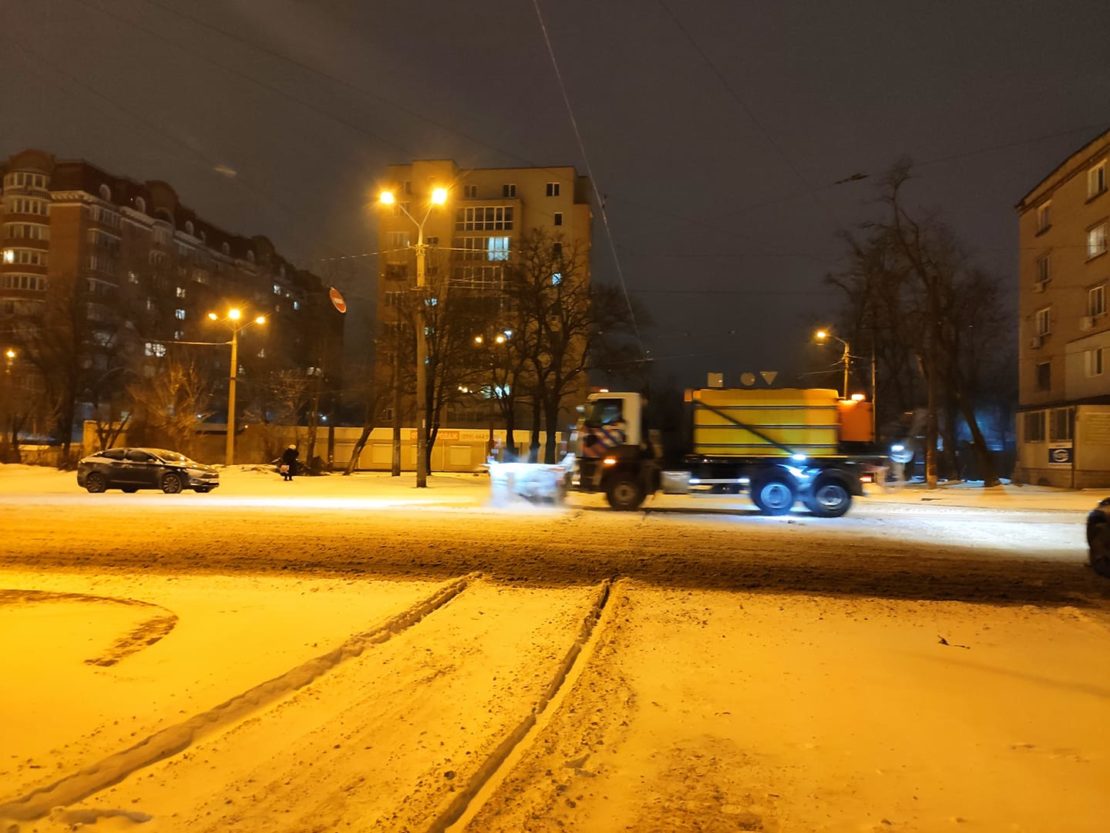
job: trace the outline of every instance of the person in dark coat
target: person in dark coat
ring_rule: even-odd
[[[285,481],[292,481],[296,470],[298,457],[297,445],[289,445],[287,449],[283,452],[281,459],[281,466],[280,470]]]

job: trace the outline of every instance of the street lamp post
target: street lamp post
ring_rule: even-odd
[[[417,414],[417,439],[416,486],[424,489],[427,485],[428,466],[427,455],[427,354],[426,299],[423,294],[426,284],[426,254],[428,246],[424,241],[424,227],[434,206],[446,204],[448,193],[447,188],[435,187],[432,191],[427,210],[421,220],[417,220],[397,199],[392,191],[382,191],[379,198],[380,205],[395,205],[417,228],[417,241],[414,247],[416,262],[417,313],[416,354],[416,387],[415,406]]]
[[[225,451],[225,465],[231,467],[234,463],[236,418],[236,388],[238,364],[238,335],[240,331],[254,324],[266,324],[266,316],[258,315],[251,321],[240,324],[242,317],[242,311],[237,308],[230,308],[223,318],[213,312],[208,313],[208,318],[213,321],[225,321],[230,325],[231,333],[231,339],[228,343],[231,349],[228,397],[227,429]]]
[[[846,399],[848,396],[848,392],[850,368],[851,356],[849,343],[845,340],[838,337],[823,329],[816,331],[814,338],[817,342],[823,344],[830,338],[840,342],[843,347],[842,359],[843,369],[843,382],[842,397]]]

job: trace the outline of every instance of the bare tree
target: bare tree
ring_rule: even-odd
[[[205,375],[191,362],[167,355],[159,363],[153,375],[133,382],[128,389],[134,409],[134,417],[129,433],[135,443],[166,445],[189,456],[194,452],[197,425],[206,417],[213,390]]]

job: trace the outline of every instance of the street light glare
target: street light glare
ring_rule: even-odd
[[[436,187],[432,189],[431,200],[432,204],[437,205],[442,205],[446,203],[448,195],[448,190],[443,187]]]
[[[827,331],[823,329],[818,329],[815,334],[815,340],[822,341],[827,339],[829,335]]]
[[[384,205],[393,205],[396,199],[394,193],[388,190],[382,190],[379,195],[379,202]]]
[[[230,320],[237,321],[240,319],[242,312],[237,308],[233,308],[228,311],[228,317]]]
[[[210,320],[214,321],[218,320],[218,316],[217,314],[213,312],[209,312],[207,316]]]
[[[265,324],[267,320],[266,316],[260,315],[255,318],[255,323],[260,325]]]
[[[10,360],[14,359],[16,355],[16,351],[10,348],[5,351],[5,356]]]

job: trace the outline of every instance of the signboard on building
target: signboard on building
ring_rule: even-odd
[[[1073,447],[1070,445],[1050,445],[1048,448],[1048,465],[1053,466],[1071,466],[1073,459]]]

